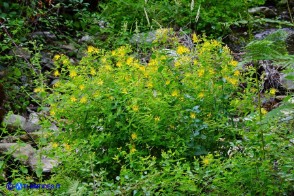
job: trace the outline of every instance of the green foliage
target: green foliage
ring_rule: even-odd
[[[247,8],[251,6],[263,4],[265,0],[241,1],[235,0],[221,1],[217,0],[211,1],[192,1],[188,0],[172,1],[165,0],[161,1],[152,0],[146,1],[142,0],[138,1],[130,0],[125,1],[113,0],[106,3],[101,3],[100,6],[102,10],[102,16],[109,22],[114,25],[115,29],[119,29],[122,24],[127,22],[129,26],[129,29],[136,29],[138,25],[143,32],[147,26],[147,28],[158,28],[162,26],[167,26],[171,27],[184,28],[188,27],[200,31],[204,31],[207,33],[221,33],[221,31],[226,30],[224,24],[239,20],[247,17]]]

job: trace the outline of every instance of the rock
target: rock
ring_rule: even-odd
[[[33,132],[37,131],[41,129],[41,126],[37,124],[35,124],[29,121],[28,120],[25,124],[25,127],[24,125],[23,130],[25,130],[27,132]]]
[[[294,33],[294,30],[290,28],[275,29],[273,28],[271,29],[267,29],[254,35],[255,39],[261,40],[274,33],[279,33],[280,37],[279,39],[285,41],[288,35]],[[280,32],[277,32],[278,31]]]
[[[29,121],[34,124],[39,124],[39,118],[37,113],[36,112],[32,112],[29,116],[28,122]]]
[[[286,42],[286,46],[287,50],[290,55],[294,55],[294,32],[290,33],[287,37],[285,41]]]
[[[41,157],[41,160],[39,155],[36,151],[31,145],[27,144],[20,144],[22,145],[15,143],[0,143],[0,154],[2,154],[6,153],[11,154],[14,159],[18,160],[23,164],[29,166],[35,172],[38,167],[38,163],[41,161],[42,165],[42,171],[43,173],[47,173],[51,172],[52,169],[58,165],[58,163],[56,160],[50,159],[44,156]]]
[[[43,37],[52,39],[56,39],[56,35],[48,31],[37,31],[39,32],[35,32],[30,35],[34,38]]]
[[[1,141],[0,139],[0,143],[14,143],[19,141],[20,140],[27,143],[31,143],[34,144],[34,142],[35,141],[39,139],[43,134],[44,136],[44,133],[42,132],[33,132],[33,133],[21,135],[19,136],[8,136],[4,137]],[[33,141],[31,140],[35,140]]]
[[[24,129],[24,128],[26,124],[26,119],[23,117],[19,115],[16,115],[12,114],[10,115],[9,115],[5,117],[3,122],[5,126],[6,125],[9,129],[11,129],[15,130],[19,128]]]
[[[152,31],[145,33],[141,33],[133,35],[133,36],[130,40],[131,43],[134,44],[151,44],[155,39],[156,41],[156,31]]]
[[[92,36],[87,35],[83,36],[80,40],[79,38],[78,42],[84,42],[89,43],[93,41],[94,39],[94,37]]]
[[[54,79],[50,84],[50,86],[55,86],[53,85],[57,83],[61,80],[57,79]]]
[[[281,73],[280,76],[280,80],[283,87],[290,91],[293,90],[294,90],[294,81],[292,80],[287,79],[288,76],[294,77],[294,71],[293,73],[289,73],[287,74]]]
[[[31,53],[32,52],[28,51],[28,49],[20,47],[21,46],[16,46],[11,49],[13,50],[10,50],[9,54],[15,56],[26,59],[30,59],[31,55]]]
[[[70,51],[77,52],[77,50],[73,44],[69,44],[60,46],[62,49],[65,49]]]
[[[270,7],[260,6],[262,7],[258,7],[250,8],[248,11],[249,13],[255,15],[263,15],[268,18],[272,18],[277,16],[277,11],[274,7]]]
[[[49,130],[54,131],[59,131],[58,127],[53,123],[52,123],[49,129]]]
[[[44,66],[50,69],[50,70],[54,68],[53,59],[52,61],[51,54],[45,53],[46,52],[41,52],[42,57],[41,58],[41,62],[42,66]]]
[[[34,112],[30,114],[29,117],[29,118],[26,123],[24,129],[27,132],[32,132],[37,131],[41,129],[41,126],[39,124],[39,118],[37,113]]]
[[[41,127],[40,125],[33,122],[29,119],[28,121],[23,117],[19,115],[15,115],[13,114],[5,117],[3,123],[10,129],[15,130],[19,128],[28,132],[33,132],[41,129]],[[33,120],[36,121],[36,119]]]

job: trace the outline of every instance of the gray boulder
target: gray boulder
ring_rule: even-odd
[[[27,144],[7,143],[0,143],[0,154],[11,154],[14,159],[19,161],[23,164],[29,166],[34,172],[38,168],[38,164],[41,163],[42,171],[43,173],[47,173],[51,172],[52,169],[58,165],[58,161],[52,159],[46,158],[48,157],[43,156],[40,158],[39,154],[36,153],[36,151],[31,145]]]
[[[29,119],[27,120],[22,116],[13,114],[9,114],[11,115],[8,115],[4,118],[3,123],[5,125],[10,129],[13,130],[21,129],[26,131],[27,132],[32,132],[37,131],[41,129],[41,127],[38,123],[37,117],[31,114]]]

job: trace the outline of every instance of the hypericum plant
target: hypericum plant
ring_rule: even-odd
[[[158,156],[162,150],[177,149],[189,157],[206,153],[217,148],[217,140],[231,133],[225,128],[216,127],[214,125],[227,123],[230,109],[229,103],[230,97],[238,87],[240,72],[236,70],[237,62],[233,60],[229,49],[216,40],[199,39],[194,33],[193,37],[195,48],[190,49],[178,43],[175,49],[176,56],[166,54],[165,50],[157,50],[153,52],[148,63],[144,64],[134,57],[130,46],[122,46],[112,51],[104,51],[89,45],[84,57],[80,61],[78,66],[72,64],[67,56],[57,54],[54,58],[56,69],[53,74],[59,78],[48,98],[48,102],[51,106],[50,114],[62,123],[71,141],[82,154],[84,150],[96,152],[96,158],[103,167],[111,167],[110,171],[120,166],[111,163],[121,149],[130,153],[147,154]],[[82,145],[81,140],[92,138],[86,150],[77,146]]]

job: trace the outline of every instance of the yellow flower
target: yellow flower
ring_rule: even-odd
[[[53,74],[55,77],[58,77],[60,74],[58,70],[55,70]]]
[[[205,71],[204,69],[199,69],[198,72],[198,76],[201,77],[204,75]]]
[[[236,70],[234,73],[234,76],[239,76],[240,75],[240,71]]]
[[[176,52],[180,55],[186,53],[188,53],[190,51],[189,48],[188,48],[184,46],[180,45],[177,49]]]
[[[193,43],[198,43],[200,40],[196,34],[197,33],[193,33],[192,36]]]
[[[190,114],[190,118],[195,119],[196,118],[196,114],[192,112]]]
[[[72,78],[76,77],[77,76],[77,72],[75,70],[71,70],[70,73],[69,77],[70,76]]]
[[[81,90],[85,89],[85,86],[83,84],[79,86],[80,91]]]
[[[182,64],[178,61],[175,61],[174,66],[176,67],[178,67]]]
[[[145,66],[139,66],[139,70],[143,72],[147,71],[146,70]]]
[[[238,84],[238,80],[234,78],[226,78],[228,82],[235,86]]]
[[[53,59],[54,60],[56,61],[60,59],[62,57],[60,55],[56,54]]]
[[[261,108],[261,114],[265,115],[266,113],[267,115],[267,110],[265,108]]]
[[[104,82],[103,81],[103,80],[99,79],[97,83],[97,84],[101,86],[101,84],[102,86]]]
[[[128,57],[127,61],[126,59],[126,64],[130,66],[133,62],[134,57],[133,59],[133,57]]]
[[[198,94],[198,98],[202,98],[206,95],[202,92],[201,92]]]
[[[64,145],[65,149],[68,151],[69,151],[71,147],[69,146],[71,145],[65,144]]]
[[[69,99],[73,102],[76,102],[78,100],[73,96]]]
[[[56,114],[54,110],[51,110],[50,113],[50,115],[54,116]]]
[[[87,102],[87,98],[86,97],[82,97],[80,101],[80,103],[86,103]]]
[[[269,92],[271,95],[275,95],[277,91],[275,88],[271,88]]]
[[[90,74],[93,76],[96,75],[96,72],[94,68],[91,68]]]
[[[233,60],[229,62],[229,66],[230,65],[234,67],[237,66],[238,62],[234,60]]]
[[[59,87],[60,86],[60,82],[58,80],[54,85],[53,83],[53,87]]]
[[[57,148],[58,146],[58,144],[57,143],[53,143],[52,146],[53,148]]]
[[[216,40],[212,40],[211,43],[212,46],[216,47],[221,45],[220,42],[219,42]]]
[[[69,59],[67,57],[63,59],[62,63],[65,65],[69,65],[70,63]]]
[[[215,73],[214,69],[211,68],[208,70],[211,75],[214,75]]]
[[[111,71],[112,69],[111,65],[106,65],[105,68],[107,71]]]
[[[178,90],[174,90],[171,95],[174,97],[180,96],[179,95],[179,94]]]
[[[164,83],[167,85],[169,85],[171,81],[169,80],[168,80]]]
[[[124,94],[128,94],[128,92],[126,88],[125,88],[123,89],[122,90],[123,95]]]
[[[120,61],[119,60],[116,64],[117,67],[121,67],[122,66],[122,62]]]
[[[111,100],[114,100],[114,97],[112,96],[107,97]]]
[[[137,139],[137,134],[136,133],[132,133],[131,136],[131,137],[133,140]]]
[[[108,58],[104,57],[102,59],[101,57],[101,61],[103,64],[107,63],[107,59]]]
[[[153,88],[153,86],[152,82],[148,82],[146,86],[149,88]]]
[[[157,116],[153,119],[157,122],[159,122],[160,121],[160,117]]]
[[[94,97],[96,98],[100,96],[100,92],[99,91],[95,91],[93,94]]]
[[[34,91],[35,93],[44,92],[44,88],[40,87],[38,87],[34,89]]]
[[[88,46],[87,51],[89,53],[98,53],[99,51],[100,50],[92,46]]]
[[[135,104],[132,108],[132,109],[134,112],[138,112],[139,111],[139,107],[136,105]]]
[[[212,154],[209,154],[204,157],[201,156],[203,165],[206,166],[207,166],[212,162],[214,158]]]
[[[133,146],[130,150],[130,152],[131,154],[137,151]]]

